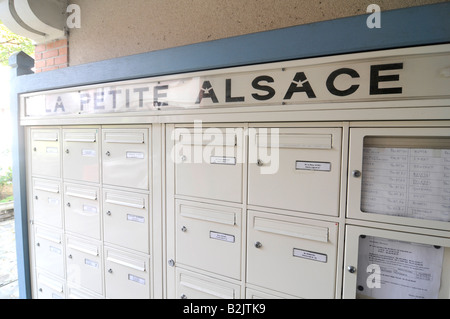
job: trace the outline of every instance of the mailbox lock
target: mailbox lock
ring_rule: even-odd
[[[73,256],[71,254],[67,257],[70,259],[73,259]]]
[[[361,171],[357,170],[353,170],[352,172],[352,176],[356,178],[359,178],[361,175]]]
[[[356,267],[352,266],[348,266],[347,269],[350,273],[355,273],[356,271]]]
[[[67,207],[71,207],[71,205],[69,201],[67,204]]]
[[[37,201],[39,199],[37,195],[36,194],[35,198]]]
[[[65,153],[68,154],[69,154],[69,149],[66,149]]]
[[[254,246],[257,248],[261,248],[262,247],[262,243],[258,241],[256,242],[255,242]]]
[[[109,216],[113,215],[112,214],[111,211],[107,211],[106,215],[107,214]]]
[[[107,156],[110,156],[111,154],[108,150],[106,153]]]
[[[182,232],[186,232],[187,230],[187,229],[184,225],[181,229]]]
[[[170,259],[168,262],[169,266],[174,267],[175,263],[173,259]]]
[[[109,268],[108,273],[112,274],[114,272],[112,271],[114,270],[110,269]]]
[[[187,296],[185,294],[181,294],[180,298],[183,299],[187,299]]]
[[[256,165],[260,167],[264,165],[264,164],[262,160],[258,159],[256,164],[258,164]]]

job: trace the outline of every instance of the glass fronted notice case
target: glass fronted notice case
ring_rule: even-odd
[[[361,211],[369,213],[382,214],[412,218],[434,220],[446,222],[450,222],[450,139],[437,137],[421,138],[417,137],[399,138],[388,138],[366,137],[364,141],[361,189]]]

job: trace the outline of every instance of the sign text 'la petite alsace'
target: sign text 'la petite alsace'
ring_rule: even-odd
[[[68,114],[123,112],[158,110],[166,108],[179,108],[184,109],[220,106],[249,106],[253,105],[336,101],[367,100],[390,94],[402,95],[401,74],[404,63],[372,64],[365,63],[354,67],[314,66],[305,71],[298,68],[291,68],[252,72],[245,72],[165,80],[154,82],[142,82],[130,84],[109,84],[101,87],[30,97],[27,103],[27,116],[38,116]]]

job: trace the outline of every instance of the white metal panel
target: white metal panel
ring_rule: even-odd
[[[103,267],[102,248],[99,242],[88,241],[73,237],[66,237],[66,243],[67,281],[87,289],[98,294],[103,294]]]
[[[35,227],[35,257],[36,267],[61,278],[65,278],[64,253],[64,249],[63,232],[49,228]]]
[[[99,163],[100,153],[98,137],[98,129],[79,129],[63,129],[63,175],[64,179],[83,181],[96,183],[100,183],[100,170]]]
[[[72,232],[99,240],[101,239],[101,221],[100,192],[98,187],[95,187],[78,184],[66,184],[64,186],[64,196],[65,206],[64,204],[65,227],[66,231]]]
[[[59,279],[46,275],[38,271],[37,276],[37,299],[65,299],[65,285],[63,281]]]
[[[150,211],[148,195],[134,192],[133,193],[107,189],[103,189],[103,195],[104,227],[104,240],[106,242],[149,254],[150,244]]]
[[[341,128],[269,128],[269,133],[265,127],[262,133],[249,134],[249,138],[248,197],[249,204],[253,205],[285,209],[331,216],[339,216],[340,181],[341,171]]]
[[[33,218],[36,223],[39,223],[60,228],[62,227],[62,189],[60,181],[37,179],[33,179]]]
[[[32,175],[37,176],[52,177],[57,178],[61,177],[60,137],[60,129],[31,129],[31,159]]]
[[[141,255],[138,255],[105,247],[105,271],[106,297],[112,299],[149,299],[151,295],[150,270],[150,263],[149,258]]]
[[[247,264],[247,279],[248,283],[303,298],[335,298],[337,251],[337,237],[338,227],[337,223],[325,222],[252,211],[248,211]]]
[[[241,257],[242,230],[241,209],[237,208],[186,201],[177,200],[176,204],[177,214],[176,233],[176,259],[177,265],[182,264],[201,269],[224,276],[230,277],[239,280],[242,266]]]
[[[177,268],[177,298],[186,299],[240,299],[240,286],[238,285],[208,276],[203,275],[179,268]]]
[[[176,194],[234,202],[242,202],[243,146],[243,128],[206,128],[200,131],[184,128],[178,128],[175,132],[175,143],[172,160],[175,162],[175,180]]]
[[[103,184],[108,185],[120,186],[147,190],[149,187],[149,158],[150,154],[149,137],[149,129],[115,128],[102,129],[103,138],[102,151]]]

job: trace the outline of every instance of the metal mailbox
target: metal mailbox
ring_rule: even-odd
[[[241,254],[242,232],[241,209],[209,204],[178,200],[176,204],[177,209],[176,254],[177,264],[183,264],[202,269],[207,271],[240,280],[241,274]]]
[[[65,179],[98,183],[100,182],[100,178],[99,157],[100,159],[98,133],[99,129],[95,128],[90,129],[73,128],[75,129],[63,129],[63,176]]]
[[[261,133],[255,134],[249,138],[249,157],[256,159],[249,163],[248,196],[249,204],[260,206],[279,208],[324,215],[339,216],[339,201],[341,158],[341,128],[280,128],[278,133]],[[270,154],[270,163],[265,158],[266,154]],[[267,172],[262,171],[267,168]]]

